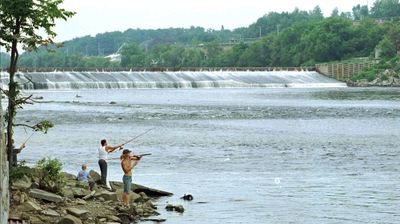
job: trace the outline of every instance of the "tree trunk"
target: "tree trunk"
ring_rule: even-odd
[[[1,96],[0,98],[0,224],[7,224],[8,222],[9,206],[9,179],[8,164],[7,160],[5,144],[4,127],[4,119],[2,111],[1,102]]]
[[[7,129],[7,148],[9,165],[10,169],[14,163],[13,159],[14,159],[13,155],[14,151],[13,132],[14,119],[16,111],[16,103],[17,90],[18,84],[14,81],[14,77],[17,69],[17,64],[19,56],[17,46],[20,33],[20,20],[16,18],[16,28],[14,34],[14,39],[12,42],[11,54],[10,58],[9,77],[9,82],[8,105]]]

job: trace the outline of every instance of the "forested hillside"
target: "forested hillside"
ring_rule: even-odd
[[[89,36],[78,38],[65,42],[63,48],[54,48],[54,53],[43,50],[37,53],[29,52],[22,55],[19,66],[24,67],[61,67],[76,68],[95,67],[99,68],[110,67],[241,67],[274,66],[291,66],[312,65],[316,63],[337,60],[342,60],[354,57],[367,57],[371,55],[378,44],[386,38],[398,48],[400,41],[400,4],[398,0],[377,0],[370,9],[366,6],[358,5],[353,7],[352,12],[341,12],[335,8],[330,16],[324,17],[318,5],[312,11],[304,11],[296,9],[292,12],[284,12],[280,13],[272,12],[267,14],[248,27],[239,28],[234,30],[227,30],[222,27],[218,30],[207,30],[201,27],[160,29],[153,30],[130,29],[123,32],[118,31],[99,34],[94,37]],[[121,61],[113,62],[106,56],[117,52],[121,54]],[[3,68],[7,59],[2,56],[2,62]]]

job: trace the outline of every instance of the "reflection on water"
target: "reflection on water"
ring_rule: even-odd
[[[398,146],[400,118],[399,89],[357,89],[349,88],[335,90],[311,89],[215,89],[193,90],[104,90],[71,92],[32,92],[44,97],[44,103],[29,106],[18,114],[18,120],[32,122],[45,118],[53,120],[57,126],[46,135],[37,134],[27,143],[27,149],[19,156],[32,164],[43,156],[53,156],[62,160],[66,170],[76,173],[81,163],[88,163],[90,168],[98,170],[95,152],[101,138],[107,138],[111,144],[120,143],[150,128],[156,128],[137,142],[127,146],[136,152],[153,154],[142,160],[134,174],[134,181],[174,192],[174,196],[157,202],[162,217],[168,219],[167,223],[397,223],[400,219],[397,211],[400,195],[399,186],[400,175],[399,168],[400,154]],[[109,166],[109,179],[116,180],[122,179],[122,172],[118,161],[110,161]],[[166,202],[185,205],[185,213],[181,215],[164,211]],[[18,128],[16,142],[22,142],[29,134]],[[184,202],[178,198],[186,193],[194,195],[194,202]],[[117,152],[110,157],[119,157]],[[112,100],[118,104],[109,104]],[[76,98],[76,93],[83,97]]]

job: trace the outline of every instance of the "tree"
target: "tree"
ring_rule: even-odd
[[[207,66],[213,67],[211,66],[217,66],[217,59],[220,54],[223,50],[223,49],[219,42],[218,41],[215,41],[208,43],[204,46],[206,51],[205,57],[206,57],[208,62]]]
[[[142,67],[144,66],[145,54],[142,48],[140,48],[136,43],[132,43],[130,44],[124,44],[121,51],[121,66],[126,67]]]
[[[347,19],[352,19],[352,14],[349,12],[342,12],[340,15],[340,17]]]
[[[396,50],[399,51],[400,49],[400,24],[396,22],[393,22],[389,24],[389,29],[387,33],[387,35],[391,42],[396,46]]]
[[[339,16],[339,11],[337,7],[335,7],[332,12],[331,15],[331,17],[335,17]]]
[[[385,36],[379,43],[377,46],[377,48],[381,50],[381,56],[386,59],[394,57],[396,54],[396,46],[390,41],[388,37]]]
[[[372,8],[371,9],[371,13],[372,17],[377,18],[387,18],[396,17],[400,16],[400,5],[399,0],[376,0]]]
[[[14,120],[17,108],[22,108],[22,105],[26,103],[30,100],[31,96],[23,97],[20,95],[19,86],[14,77],[17,70],[17,65],[19,58],[19,46],[27,51],[38,50],[40,46],[49,46],[54,44],[53,39],[56,35],[53,29],[55,25],[55,19],[61,19],[65,20],[75,14],[59,7],[63,0],[0,0],[0,45],[5,47],[8,52],[11,52],[9,70],[9,87],[8,91],[4,91],[8,98],[8,106],[6,118],[7,122],[7,147],[9,162],[12,163],[13,145],[12,141],[13,135]],[[47,130],[51,124],[47,121],[31,127],[36,130]],[[44,37],[38,29],[48,35],[48,37]]]
[[[353,15],[353,19],[357,21],[362,19],[368,16],[369,16],[369,10],[367,5],[363,5],[362,7],[359,3],[358,5],[353,7],[352,9]]]
[[[322,11],[320,7],[321,6],[316,5],[318,6],[315,6],[313,10],[309,13],[312,19],[317,19],[319,20],[324,18],[323,15]]]

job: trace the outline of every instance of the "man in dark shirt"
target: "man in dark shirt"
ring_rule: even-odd
[[[16,166],[17,164],[17,154],[19,154],[25,147],[25,143],[23,143],[19,148],[15,148],[14,146],[13,150],[13,156],[11,164],[12,166]],[[13,145],[14,145],[14,138],[12,141]]]

